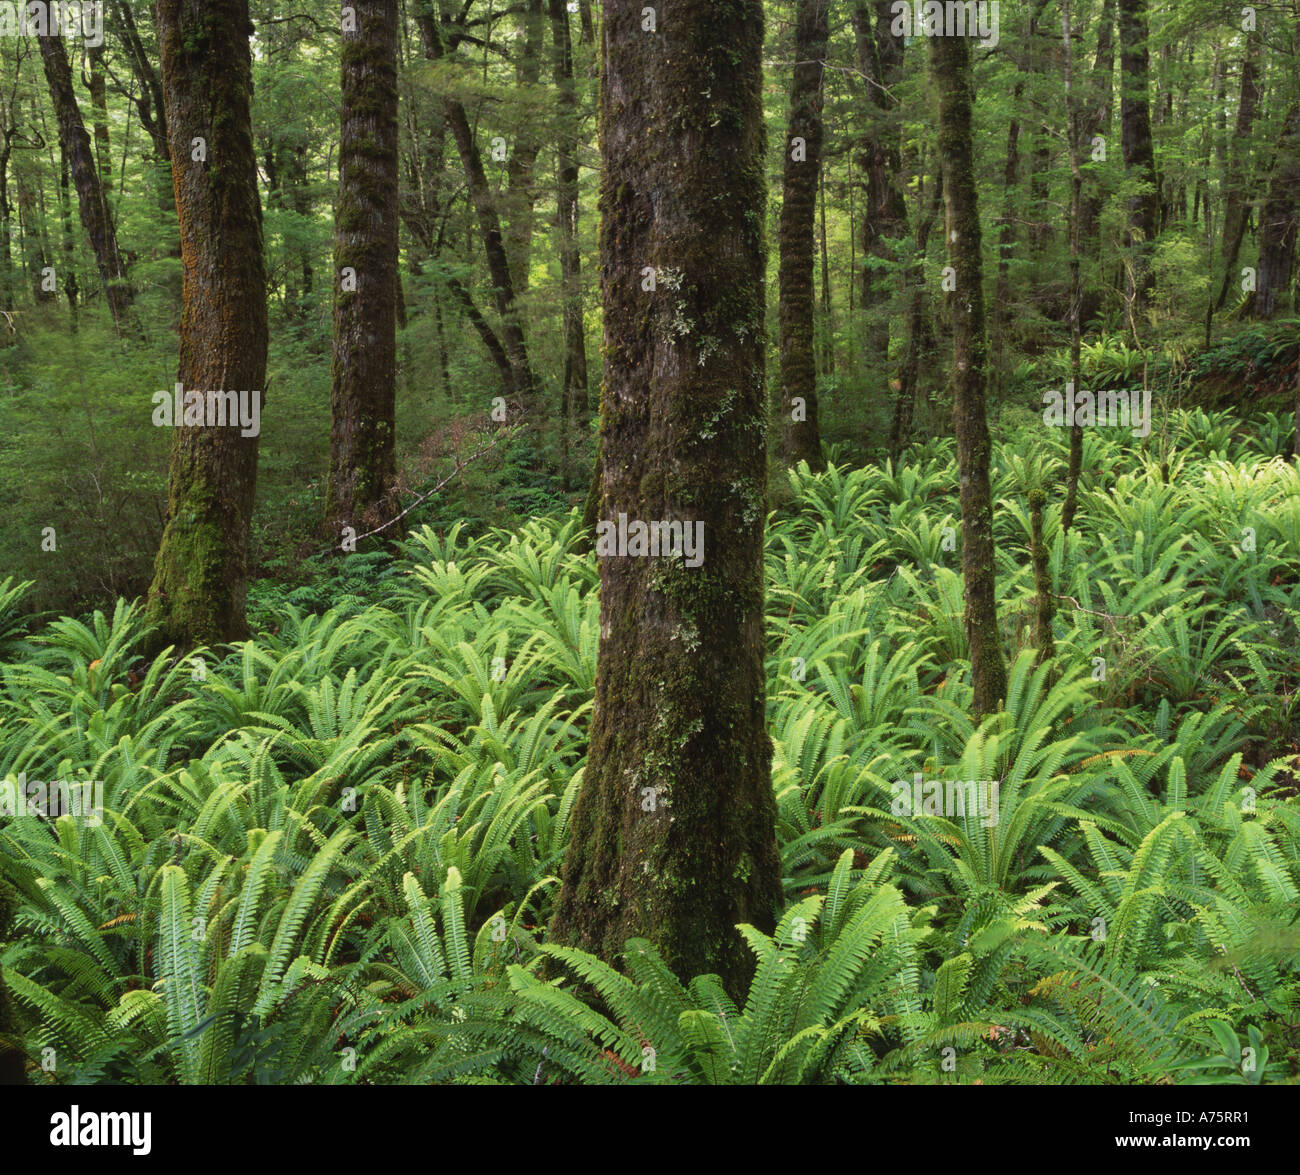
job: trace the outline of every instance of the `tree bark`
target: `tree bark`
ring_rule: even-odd
[[[1225,201],[1222,239],[1223,277],[1215,308],[1220,309],[1224,306],[1230,289],[1234,284],[1234,274],[1248,219],[1248,194],[1246,178],[1246,160],[1249,153],[1250,138],[1261,95],[1259,82],[1260,40],[1257,32],[1252,31],[1247,34],[1235,131],[1230,150],[1225,187]]]
[[[1064,83],[1067,124],[1067,147],[1070,170],[1069,247],[1070,294],[1069,305],[1071,384],[1077,391],[1081,386],[1081,343],[1083,296],[1081,273],[1082,177],[1080,158],[1080,113],[1074,92],[1074,65],[1071,0],[1063,0]],[[1082,426],[1071,420],[1066,492],[1062,515],[1062,528],[1067,531],[1072,527],[1077,507],[1079,482],[1082,470],[1083,444]],[[1035,578],[1039,581],[1045,573],[1039,566],[1041,560],[1044,569],[1047,564],[1041,548],[1041,502],[1036,517],[1039,532],[1034,541]],[[1040,603],[1040,659],[1050,655],[1050,612],[1046,623],[1047,652],[1042,642],[1042,588],[1039,584]]]
[[[657,33],[642,31],[642,0],[607,0],[604,9],[601,139],[603,170],[601,247],[606,375],[603,400],[603,499],[606,521],[674,519],[704,524],[704,567],[688,568],[680,558],[600,557],[601,638],[590,752],[551,935],[614,959],[632,935],[651,939],[678,976],[718,973],[733,996],[742,993],[753,965],[734,924],[746,922],[770,931],[781,887],[764,697],[763,537],[766,507],[764,436],[764,259],[765,149],[762,104],[762,0],[678,0],[660,8]],[[642,290],[645,266],[658,270],[656,291]]]
[[[819,169],[819,233],[821,272],[820,298],[822,321],[822,374],[829,378],[835,375],[835,326],[833,312],[828,239],[826,199],[826,167],[824,162]]]
[[[479,153],[475,134],[463,103],[449,96],[444,99],[445,111],[465,173],[472,203],[475,210],[498,311],[502,321],[502,341],[511,363],[513,388],[526,404],[533,399],[537,390],[537,383],[530,365],[522,322],[516,302],[516,288],[503,238],[500,219]],[[420,28],[424,55],[428,60],[440,60],[444,55],[444,46],[432,0],[417,0],[417,21]]]
[[[1103,0],[1097,36],[1097,47],[1090,84],[1090,104],[1082,121],[1081,145],[1090,147],[1094,138],[1109,132],[1112,114],[1113,98],[1115,0]],[[1081,205],[1079,236],[1084,254],[1094,263],[1100,258],[1100,220],[1107,196],[1094,181]],[[1087,282],[1080,311],[1081,321],[1086,324],[1098,315],[1103,298],[1096,279]]]
[[[907,279],[910,287],[908,314],[908,337],[906,351],[900,371],[891,431],[890,452],[896,460],[909,442],[913,424],[916,394],[923,362],[934,347],[934,337],[928,311],[929,296],[925,276],[925,262],[930,234],[937,217],[943,191],[941,174],[935,177],[928,203],[922,189],[918,191],[914,259]],[[918,166],[918,188],[923,188],[923,172]]]
[[[827,53],[829,0],[800,0],[795,27],[795,63],[790,93],[790,108],[784,154],[783,200],[780,217],[779,311],[781,403],[781,453],[790,465],[806,460],[813,471],[823,471],[816,385],[814,274],[815,217],[823,134],[822,116],[824,59]]]
[[[255,391],[264,398],[268,337],[262,222],[250,112],[252,81],[248,0],[156,0],[162,76],[182,248],[183,296],[178,377],[185,391]],[[242,436],[243,428],[216,425],[174,428],[168,512],[149,597],[149,615],[164,640],[182,644],[236,640],[248,636],[245,609],[251,520],[256,488],[258,436]],[[190,144],[197,137],[207,143],[207,162],[192,161]]]
[[[68,57],[62,39],[56,36],[38,38],[46,76],[59,127],[60,140],[68,156],[77,193],[82,224],[90,240],[115,326],[120,333],[124,329],[134,297],[118,245],[115,228],[89,138],[77,104]]]
[[[138,88],[134,98],[138,116],[154,147],[155,155],[161,160],[170,160],[170,143],[166,121],[165,106],[160,75],[153,65],[136,23],[129,0],[109,0],[110,9],[120,26],[118,30]]]
[[[531,253],[537,194],[534,182],[535,166],[541,143],[533,127],[533,119],[522,119],[507,160],[508,185],[505,199],[509,215],[506,240],[511,272],[515,278],[515,293],[522,297],[529,290]],[[541,79],[541,60],[546,14],[543,0],[528,0],[522,16],[523,31],[522,49],[517,66],[517,83],[525,103],[531,102]]]
[[[862,139],[861,158],[867,181],[866,209],[861,222],[862,269],[861,304],[864,311],[878,310],[877,319],[868,322],[867,341],[868,350],[887,361],[891,326],[885,305],[897,283],[889,269],[873,266],[872,260],[894,263],[896,242],[906,234],[907,216],[901,183],[901,157],[898,112],[899,102],[892,89],[901,78],[904,51],[903,38],[891,35],[892,14],[890,0],[855,0],[852,16],[857,69],[863,77],[866,90],[866,120],[868,128]]]
[[[1254,319],[1267,320],[1289,307],[1296,252],[1297,226],[1297,201],[1300,197],[1300,103],[1293,103],[1286,115],[1266,198],[1260,210],[1260,250],[1256,291],[1251,311]]]
[[[585,423],[589,411],[588,378],[581,282],[581,256],[578,237],[579,221],[579,173],[575,150],[579,132],[578,98],[575,86],[570,23],[565,0],[551,0],[549,13],[552,27],[554,72],[558,92],[559,124],[557,139],[557,217],[560,239],[559,244],[565,353],[562,392],[562,423],[565,429],[571,416]]]
[[[1137,317],[1149,304],[1155,285],[1151,260],[1153,245],[1159,226],[1159,184],[1155,166],[1150,117],[1147,0],[1118,0],[1118,17],[1121,64],[1121,133],[1123,157],[1127,182],[1139,188],[1129,199],[1125,247],[1129,250],[1127,292],[1129,329],[1135,339],[1139,335]]]
[[[108,122],[106,82],[104,71],[104,46],[88,47],[86,53],[90,69],[87,85],[93,112],[94,142],[97,165],[102,184],[107,188],[112,187],[112,165],[110,151],[110,136]]]
[[[396,323],[398,300],[398,95],[397,83],[398,0],[350,0],[356,15],[356,32],[342,34],[342,115],[334,251],[336,287],[333,318],[332,419],[330,464],[326,502],[326,529],[335,540],[344,525],[364,534],[391,523],[400,510],[396,488]],[[351,269],[355,286],[341,279]]]
[[[967,42],[965,37],[929,37],[932,82],[939,96],[938,148],[943,175],[949,261],[955,271],[956,288],[949,295],[953,341],[954,429],[957,441],[962,522],[965,619],[972,668],[973,706],[976,718],[997,710],[1006,698],[1006,675],[996,609],[996,569],[990,479],[990,441],[985,412],[986,349],[980,226],[973,161],[972,128],[973,87]]]
[[[73,228],[70,170],[66,151],[60,145],[60,210],[61,214],[64,266],[61,284],[68,302],[72,329],[77,330],[77,301],[79,292],[75,261],[76,257],[76,240]]]

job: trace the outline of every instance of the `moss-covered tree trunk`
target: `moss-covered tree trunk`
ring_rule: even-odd
[[[691,559],[601,553],[601,641],[589,758],[551,933],[613,960],[633,935],[652,939],[679,976],[718,972],[732,992],[741,991],[751,966],[735,923],[770,928],[780,896],[780,868],[765,718],[763,541],[765,521],[764,273],[765,137],[762,110],[763,9],[760,0],[660,0],[655,33],[645,31],[642,0],[607,0],[603,10],[601,251],[606,369],[602,409],[602,521],[672,521],[703,528],[702,565]]]
[[[398,110],[397,59],[399,16],[397,0],[351,0],[356,15],[355,32],[344,31],[342,41],[342,104],[338,199],[335,214],[331,453],[326,504],[328,529],[336,544],[342,526],[364,535],[388,524],[397,516],[395,431],[398,234]]]
[[[182,251],[183,301],[177,382],[187,391],[264,393],[268,336],[262,222],[250,112],[252,89],[248,0],[156,0],[162,75]],[[242,427],[216,424],[174,429],[167,517],[149,596],[149,613],[165,639],[181,643],[233,640],[247,636],[245,613],[250,527],[256,487],[258,437]]]
[[[939,98],[938,148],[943,177],[949,262],[955,271],[955,289],[948,294],[953,340],[954,431],[957,440],[962,521],[965,616],[974,691],[973,706],[977,716],[997,710],[1006,697],[1006,674],[996,610],[995,582],[996,572],[990,479],[990,438],[984,409],[987,356],[980,227],[972,143],[973,86],[967,41],[964,37],[928,37],[932,80]]]
[[[113,320],[119,332],[125,328],[134,295],[118,245],[116,231],[92,148],[77,102],[67,52],[60,36],[38,37],[47,83],[58,122],[60,143],[68,158],[77,193],[81,220],[90,241]]]
[[[1288,309],[1296,257],[1297,221],[1297,204],[1300,199],[1300,104],[1293,103],[1286,115],[1266,198],[1260,210],[1260,250],[1256,292],[1251,312],[1256,319],[1268,320],[1281,310]]]
[[[1149,94],[1148,22],[1146,0],[1118,0],[1118,20],[1121,66],[1121,143],[1127,183],[1135,189],[1129,200],[1125,244],[1129,252],[1126,296],[1129,304],[1129,328],[1134,337],[1141,336],[1136,318],[1149,304],[1155,283],[1151,259],[1153,244],[1159,225],[1159,191],[1151,129]]]
[[[790,465],[805,460],[816,472],[824,469],[818,420],[814,342],[814,228],[823,136],[822,112],[824,60],[827,53],[829,0],[799,0],[795,28],[795,61],[790,92],[788,128],[784,148],[783,200],[780,216],[779,312],[781,403],[781,454]]]

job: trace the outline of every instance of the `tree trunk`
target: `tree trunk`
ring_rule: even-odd
[[[132,96],[141,125],[149,136],[153,147],[153,168],[157,190],[157,204],[160,223],[166,228],[163,240],[157,254],[180,258],[179,238],[175,231],[174,185],[170,169],[170,145],[160,78],[136,25],[129,0],[109,0],[109,7],[117,16],[119,34],[126,52],[136,86]]]
[[[790,464],[806,461],[815,472],[826,468],[821,452],[816,385],[814,275],[815,218],[822,143],[822,83],[827,46],[829,0],[800,0],[795,27],[795,62],[790,94],[790,111],[784,153],[783,199],[780,217],[779,303],[782,457]]]
[[[170,160],[170,141],[166,124],[165,106],[160,75],[150,59],[149,53],[138,30],[129,0],[109,0],[109,6],[118,18],[119,31],[138,88],[133,96],[139,118],[153,145],[155,154],[159,159]]]
[[[87,85],[93,111],[94,145],[98,171],[103,185],[109,189],[112,185],[112,168],[107,106],[106,82],[104,70],[104,46],[88,47],[86,53],[90,69]]]
[[[183,295],[178,382],[188,391],[264,392],[268,338],[262,223],[250,112],[252,89],[249,0],[156,0],[161,64],[183,259]],[[241,435],[246,429],[220,425],[184,427],[175,421],[167,517],[149,596],[149,613],[164,640],[181,644],[238,640],[248,635],[245,612],[251,518],[256,488],[258,437]],[[208,162],[191,162],[191,140],[205,139]]]
[[[1082,124],[1080,147],[1091,147],[1094,138],[1108,134],[1112,116],[1114,60],[1114,0],[1103,0],[1097,36],[1097,46],[1090,86],[1090,105]],[[1079,236],[1084,254],[1093,262],[1098,261],[1100,252],[1100,220],[1106,197],[1094,181],[1081,205]],[[1088,323],[1099,314],[1102,301],[1099,283],[1093,278],[1087,283],[1080,310],[1081,322]]]
[[[579,217],[578,167],[575,153],[579,128],[578,100],[575,86],[569,16],[565,0],[550,0],[550,17],[552,28],[554,71],[558,91],[559,127],[557,138],[557,216],[560,238],[560,258],[565,348],[562,401],[567,410],[563,415],[562,426],[567,428],[570,416],[585,424],[589,412],[587,364],[581,282],[581,256],[578,237]]]
[[[10,124],[12,109],[5,112],[6,116],[0,148],[0,309],[10,313],[14,309],[13,290],[12,226],[12,207],[9,197],[9,164],[12,152],[12,140],[16,132]]]
[[[332,419],[330,465],[326,502],[326,529],[336,543],[344,525],[365,534],[390,524],[400,511],[395,485],[396,320],[398,300],[398,102],[397,76],[398,0],[350,0],[356,14],[356,32],[342,34],[342,115],[334,251],[336,289],[333,320]]]
[[[1126,178],[1129,185],[1139,185],[1139,190],[1129,198],[1125,247],[1129,250],[1127,290],[1129,330],[1136,340],[1139,336],[1137,317],[1149,304],[1154,288],[1154,273],[1151,263],[1152,248],[1159,226],[1159,187],[1155,165],[1150,119],[1148,29],[1146,0],[1118,0],[1118,18],[1121,55],[1121,136]]]
[[[1011,116],[1008,123],[1006,153],[1002,179],[1003,185],[1001,214],[998,219],[997,262],[990,330],[990,378],[995,393],[1002,389],[1007,327],[1012,322],[1014,305],[1010,272],[1013,255],[1017,250],[1018,191],[1020,180],[1020,156],[1021,118],[1027,81],[1034,65],[1038,21],[1047,0],[1037,0],[1028,16],[1025,37],[1028,52],[1018,61],[1017,76],[1011,99]]]
[[[1222,237],[1223,277],[1215,308],[1220,309],[1224,306],[1230,289],[1235,283],[1235,271],[1248,217],[1248,196],[1246,172],[1250,138],[1261,95],[1259,81],[1260,40],[1257,32],[1247,32],[1247,42],[1242,68],[1241,84],[1235,131],[1230,151],[1225,188],[1225,201]]]
[[[901,78],[904,51],[903,38],[891,35],[892,5],[886,0],[855,0],[852,16],[857,67],[866,85],[866,119],[868,127],[861,144],[861,161],[867,177],[867,206],[861,222],[862,268],[861,306],[865,312],[876,311],[878,316],[867,327],[867,350],[887,362],[891,327],[886,305],[897,282],[890,269],[872,266],[872,259],[893,263],[895,243],[905,235],[908,222],[901,184],[901,163],[898,100],[892,90]]]
[[[762,0],[675,0],[653,35],[642,31],[642,0],[605,0],[600,136],[603,160],[601,245],[606,374],[603,402],[603,499],[606,521],[673,519],[703,524],[705,569],[675,558],[600,557],[601,638],[589,757],[551,934],[614,960],[630,936],[650,938],[679,977],[717,973],[733,996],[741,995],[753,965],[734,924],[747,922],[770,932],[781,891],[768,736],[765,729],[763,537],[766,507],[764,435],[764,259],[765,149],[762,104]],[[642,270],[651,264],[661,276],[654,293],[643,292]]]
[[[1003,173],[1003,196],[1002,209],[997,224],[997,261],[991,329],[991,365],[995,387],[1000,389],[1004,360],[1006,329],[1012,318],[1010,270],[1011,257],[1016,245],[1016,200],[1019,171],[1019,147],[1020,123],[1018,114],[1025,85],[1023,78],[1017,78],[1011,101],[1013,112],[1008,125],[1006,155]]]
[[[943,173],[948,251],[957,287],[949,295],[953,341],[954,429],[957,441],[963,540],[962,554],[965,600],[965,626],[972,664],[973,706],[976,717],[996,711],[1005,699],[1006,679],[996,608],[996,569],[989,467],[991,446],[985,412],[986,349],[980,226],[973,161],[972,130],[973,85],[966,37],[928,37],[933,84],[939,96],[938,150]]]
[[[1080,158],[1080,114],[1074,92],[1074,65],[1071,0],[1063,0],[1064,85],[1067,125],[1067,148],[1071,175],[1068,231],[1070,284],[1069,311],[1071,384],[1077,390],[1081,388],[1081,339],[1083,299],[1081,264],[1082,177]],[[1067,531],[1072,527],[1077,507],[1079,481],[1082,469],[1083,447],[1082,425],[1072,420],[1070,424],[1070,443],[1065,502],[1062,515],[1062,528]],[[1034,541],[1035,578],[1040,581],[1045,574],[1046,558],[1041,547],[1041,503],[1036,516],[1038,533]],[[1039,637],[1040,659],[1051,655],[1050,612],[1046,623],[1046,647],[1043,642],[1043,588],[1039,584]]]
[[[1295,103],[1287,111],[1266,198],[1260,212],[1260,251],[1255,298],[1251,310],[1256,319],[1267,320],[1288,309],[1296,252],[1297,224],[1297,201],[1300,197],[1300,103]]]
[[[76,241],[73,229],[70,171],[67,154],[60,143],[60,206],[62,227],[64,266],[61,284],[68,301],[72,328],[75,332],[77,326],[78,281],[75,264],[76,254]]]
[[[890,453],[896,460],[909,442],[913,424],[916,394],[923,360],[934,348],[934,337],[928,311],[928,291],[925,279],[925,262],[929,238],[942,198],[943,187],[941,175],[935,175],[928,203],[922,190],[918,190],[914,257],[908,281],[910,287],[907,346],[900,372],[891,431]],[[918,189],[923,189],[923,176],[918,166]]]
[[[444,99],[446,114],[466,176],[467,185],[478,222],[489,272],[502,325],[502,341],[511,363],[513,390],[523,398],[525,405],[535,397],[537,384],[530,365],[522,322],[516,302],[516,289],[497,211],[478,149],[475,135],[463,103],[451,96]],[[432,0],[417,0],[417,20],[421,32],[423,52],[428,60],[440,60],[444,55],[444,48]]]
[[[125,265],[119,251],[114,225],[89,139],[76,100],[67,53],[60,37],[38,37],[46,76],[59,127],[60,140],[68,156],[77,193],[82,224],[90,240],[115,326],[122,332],[135,294],[127,280]]]
[[[819,170],[819,227],[821,271],[821,296],[822,332],[822,373],[830,379],[835,373],[835,328],[833,312],[829,257],[826,200],[826,167],[824,161]]]
[[[523,296],[529,289],[534,213],[537,194],[534,184],[534,173],[541,142],[530,119],[522,119],[508,156],[506,204],[509,214],[506,242],[511,272],[514,276],[516,296]],[[522,49],[517,66],[517,84],[526,104],[532,101],[541,78],[541,60],[545,23],[544,0],[528,0],[522,16],[523,32]]]

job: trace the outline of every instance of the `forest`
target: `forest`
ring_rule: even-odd
[[[0,5],[0,499],[11,503],[0,537],[0,1084],[16,1086],[819,1085],[1276,1086],[1300,1080],[1300,0],[970,0],[100,0]],[[49,1140],[100,1145],[73,1105]],[[1206,1146],[1250,1146],[1247,1126],[1200,1126]]]

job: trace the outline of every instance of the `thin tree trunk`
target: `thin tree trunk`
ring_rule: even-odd
[[[829,378],[835,375],[835,326],[833,317],[832,296],[829,261],[826,200],[826,167],[824,161],[819,170],[819,211],[821,274],[821,304],[823,328],[823,374]]]
[[[1235,131],[1230,152],[1225,187],[1225,199],[1221,249],[1223,264],[1223,277],[1215,309],[1221,309],[1225,303],[1230,289],[1234,284],[1234,273],[1245,233],[1248,210],[1248,194],[1246,173],[1250,139],[1261,95],[1259,82],[1260,40],[1257,32],[1249,31],[1247,37]]]
[[[1034,60],[1037,24],[1047,0],[1037,0],[1028,17],[1025,36],[1027,52],[1018,62],[1017,76],[1011,100],[1011,116],[1008,123],[1006,153],[1002,179],[1003,187],[1001,212],[998,219],[997,262],[990,330],[990,382],[995,393],[1002,388],[1007,329],[1012,320],[1014,303],[1010,271],[1019,235],[1017,228],[1020,166],[1021,115],[1024,104],[1024,94],[1030,74],[1035,70]]]
[[[169,129],[184,270],[178,381],[185,391],[264,392],[268,335],[262,221],[250,111],[252,81],[249,0],[156,0],[167,125]],[[245,615],[251,521],[256,486],[258,438],[239,426],[176,427],[173,435],[168,512],[149,597],[149,615],[163,641],[183,644],[238,640],[249,635]],[[190,142],[203,137],[213,164],[190,163]]]
[[[916,395],[923,359],[933,350],[934,338],[928,311],[928,291],[925,279],[925,263],[929,238],[942,200],[943,186],[940,173],[935,176],[927,204],[923,191],[918,192],[914,261],[907,279],[910,286],[907,347],[900,372],[891,433],[890,452],[896,460],[909,442],[913,425]],[[918,167],[918,186],[923,187],[923,178]]]
[[[479,153],[475,135],[463,103],[452,97],[446,97],[443,105],[464,169],[472,203],[476,214],[498,311],[501,317],[504,348],[510,360],[514,392],[521,396],[525,407],[535,398],[537,384],[530,365],[522,322],[516,302],[516,289],[502,232],[500,220]],[[427,60],[440,60],[444,55],[444,48],[432,0],[417,0],[417,21],[421,31],[423,52]]]
[[[1031,537],[1030,550],[1035,586],[1035,644],[1038,651],[1034,666],[1039,666],[1053,659],[1055,650],[1052,626],[1054,609],[1048,552],[1043,533],[1043,513],[1046,502],[1046,495],[1042,489],[1036,487],[1028,494],[1031,518]],[[1067,8],[1069,0],[1065,0]]]
[[[679,977],[717,973],[734,997],[743,992],[753,964],[734,925],[747,922],[770,932],[781,891],[765,716],[763,542],[766,506],[764,435],[764,138],[762,104],[763,7],[760,0],[676,0],[653,40],[641,33],[642,0],[605,0],[601,131],[603,173],[601,246],[605,344],[603,501],[606,521],[674,519],[703,525],[703,567],[690,568],[682,559],[618,557],[600,540],[601,639],[589,754],[551,934],[615,961],[633,935],[650,939]],[[651,263],[673,278],[648,295],[642,288],[642,269]]]
[[[1099,135],[1105,143],[1111,123],[1113,99],[1115,0],[1104,0],[1099,22],[1096,54],[1091,76],[1089,108],[1082,124],[1080,147],[1091,146]],[[1106,196],[1095,181],[1081,204],[1080,242],[1085,255],[1095,264],[1100,256],[1100,222]],[[1094,319],[1100,310],[1102,300],[1100,284],[1095,278],[1090,278],[1084,293],[1080,312],[1081,322],[1086,323]]]
[[[158,254],[180,259],[180,240],[173,227],[176,213],[174,201],[174,185],[170,170],[170,145],[160,78],[137,28],[129,0],[109,0],[109,7],[117,18],[119,34],[136,84],[131,96],[139,119],[153,146],[153,168],[156,178],[159,222],[167,228]]]
[[[1070,288],[1069,305],[1071,382],[1076,391],[1081,388],[1081,328],[1082,316],[1081,241],[1082,173],[1080,163],[1080,114],[1074,92],[1074,66],[1071,0],[1063,0],[1064,85],[1067,122],[1067,146],[1070,170],[1069,251]],[[1071,419],[1066,493],[1062,516],[1062,528],[1067,531],[1072,527],[1077,508],[1079,482],[1082,470],[1083,442],[1082,425]],[[1045,557],[1041,555],[1041,505],[1037,518],[1040,533],[1035,541],[1035,576],[1040,577],[1039,561],[1045,566]],[[1049,613],[1047,621],[1047,645],[1051,642]],[[1040,657],[1050,656],[1040,641]],[[1043,623],[1040,615],[1040,631]]]
[[[994,391],[1001,390],[1004,364],[1006,330],[1012,318],[1010,266],[1017,239],[1016,221],[1019,174],[1019,144],[1020,130],[1019,111],[1025,86],[1024,77],[1018,77],[1011,98],[1012,114],[1008,126],[1006,155],[1003,173],[1003,196],[1002,209],[997,224],[997,260],[990,342],[990,368]]]
[[[867,180],[867,205],[861,220],[862,272],[861,305],[864,312],[876,311],[875,319],[867,322],[867,349],[884,361],[889,354],[890,322],[886,306],[897,283],[889,269],[872,266],[872,260],[894,263],[896,245],[906,232],[907,216],[901,181],[901,149],[898,116],[899,101],[892,88],[901,80],[904,50],[903,38],[891,35],[892,4],[887,0],[854,0],[852,16],[857,69],[865,81],[867,130],[862,139],[861,157]]]
[[[106,83],[104,68],[104,46],[88,47],[86,53],[90,69],[87,88],[90,96],[93,113],[94,143],[96,159],[101,181],[106,188],[111,186],[111,170],[110,137],[108,121]]]
[[[75,263],[76,253],[76,240],[73,224],[70,171],[67,155],[60,142],[60,203],[64,259],[62,280],[61,284],[68,302],[72,330],[77,330],[78,312],[77,302],[79,290]]]
[[[1138,317],[1149,304],[1155,284],[1151,261],[1153,245],[1159,226],[1159,184],[1155,166],[1150,117],[1147,0],[1118,0],[1119,39],[1121,52],[1121,131],[1123,156],[1127,181],[1139,189],[1129,199],[1125,247],[1129,250],[1126,298],[1128,305],[1128,326],[1134,339],[1139,339]]]
[[[330,464],[326,502],[326,528],[333,537],[348,525],[360,535],[388,525],[400,511],[396,488],[396,321],[398,302],[398,91],[397,86],[398,0],[350,0],[356,14],[356,32],[342,34],[342,115],[334,253],[336,284],[333,326],[332,419]]]
[[[828,0],[800,0],[795,27],[795,63],[790,93],[790,108],[784,154],[783,198],[780,219],[779,303],[782,457],[792,465],[805,460],[815,472],[826,468],[821,451],[816,383],[814,273],[815,216],[822,143],[822,84],[828,36]]]
[[[58,121],[60,140],[69,158],[73,181],[77,190],[82,224],[90,240],[115,325],[120,333],[124,329],[134,296],[118,246],[115,228],[87,133],[76,100],[67,53],[60,37],[38,37],[49,89]]]
[[[510,268],[515,280],[515,293],[521,297],[527,293],[530,283],[530,269],[535,207],[537,193],[534,183],[535,164],[540,148],[540,139],[532,128],[532,119],[524,119],[521,123],[507,161],[508,186],[505,198],[509,216],[506,240]],[[517,83],[526,103],[531,101],[541,79],[541,59],[546,15],[545,0],[527,0],[527,6],[522,15],[523,46],[517,67]]]
[[[977,718],[999,709],[1006,696],[1006,675],[996,609],[996,568],[989,466],[991,445],[985,413],[986,349],[980,226],[973,160],[972,129],[973,86],[967,41],[964,37],[928,37],[933,84],[939,96],[938,148],[943,174],[949,260],[955,271],[956,288],[949,296],[954,352],[954,428],[957,441],[963,540],[962,556],[965,600],[965,625],[972,668],[973,708]]]
[[[581,255],[579,245],[579,175],[576,152],[579,123],[578,100],[575,86],[569,16],[565,0],[550,0],[555,80],[558,90],[559,124],[557,139],[557,217],[560,239],[560,257],[565,357],[563,380],[563,399],[568,411],[563,416],[562,425],[566,427],[571,416],[584,424],[589,413],[587,364],[581,282]]]

